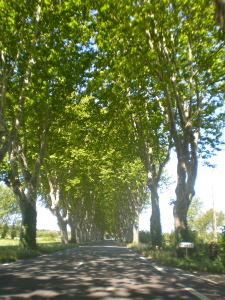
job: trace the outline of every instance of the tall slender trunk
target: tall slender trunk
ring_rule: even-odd
[[[34,249],[37,247],[36,242],[36,227],[37,219],[36,206],[37,205],[33,206],[30,201],[25,201],[27,202],[26,206],[22,211],[22,220],[20,238],[20,244],[23,248],[30,249]]]
[[[182,241],[180,240],[187,241],[188,239],[188,235],[187,218],[187,214],[189,206],[189,202],[186,194],[186,172],[184,167],[186,163],[179,159],[179,157],[178,156],[177,171],[177,184],[175,192],[176,192],[176,200],[174,204],[173,215],[174,213],[174,220],[176,239],[177,242]]]
[[[76,233],[76,228],[74,226],[70,226],[71,230],[71,237],[70,242],[72,243],[76,243],[77,242]]]
[[[20,246],[27,249],[36,249],[37,245],[36,244],[36,224],[37,220],[36,205],[36,191],[31,188],[32,190],[33,191],[28,190],[27,194],[25,194],[24,190],[21,186],[20,182],[12,171],[11,175],[5,179],[5,183],[6,183],[8,187],[10,187],[15,195],[21,211],[22,217],[20,236]]]
[[[225,31],[225,1],[223,0],[216,0],[214,1],[215,3],[215,19],[216,21],[219,25],[222,30]]]
[[[151,199],[152,213],[150,219],[150,227],[151,239],[151,243],[153,247],[159,246],[160,248],[162,245],[162,237],[161,220],[159,204],[159,198],[157,188],[154,184],[149,185],[149,186],[151,193]]]
[[[61,244],[68,244],[68,239],[67,224],[67,220],[64,219],[61,215],[58,208],[57,207],[54,211],[55,215],[57,218],[58,224],[60,229],[61,239]]]
[[[77,228],[77,241],[80,243],[84,242],[84,240],[81,228],[79,225]]]
[[[51,176],[47,169],[47,168],[45,165],[46,170],[49,187],[49,194],[51,201],[51,205],[50,209],[52,212],[57,218],[58,225],[60,229],[61,239],[61,244],[68,244],[68,234],[67,229],[68,219],[67,217],[65,218],[61,215],[60,210],[60,190],[59,185],[58,178],[55,173],[55,176]]]
[[[191,156],[189,151],[188,154],[185,155],[179,152],[177,166],[177,184],[175,192],[176,192],[176,200],[174,204],[174,211],[173,209],[174,217],[175,233],[177,242],[182,241],[188,241],[189,236],[188,233],[187,215],[189,207],[193,198],[195,194],[194,188],[197,175],[197,169],[198,165],[197,154],[196,146],[192,147]]]
[[[139,227],[138,220],[137,218],[134,222],[133,227],[133,243],[139,243]]]
[[[177,155],[177,184],[175,192],[176,192],[176,200],[174,204],[174,218],[176,241],[177,243],[182,240],[188,240],[187,214],[190,204],[195,193],[194,188],[197,175],[198,161],[198,142],[199,138],[201,114],[199,114],[199,118],[197,124],[198,125],[196,129],[192,128],[191,120],[192,106],[189,112],[184,111],[182,107],[182,97],[177,93],[176,105],[181,120],[182,136],[177,130],[176,121],[173,105],[168,89],[164,86],[164,90],[167,101],[168,114],[166,116],[170,123],[170,132],[173,139]],[[176,86],[173,87],[176,91]]]
[[[171,68],[166,69],[162,68],[163,64],[166,66],[176,64],[176,57],[177,57],[175,40],[173,34],[171,34],[171,44],[167,42],[161,29],[160,23],[155,18],[154,23],[155,27],[159,29],[155,31],[155,28],[150,28],[146,30],[146,35],[148,39],[149,49],[156,52],[158,57],[154,63],[150,60],[146,60],[149,66],[154,69],[156,76],[161,84],[161,87],[164,94],[163,100],[159,99],[160,105],[168,121],[170,134],[174,143],[177,155],[177,176],[176,199],[174,206],[175,232],[177,238],[176,243],[181,239],[185,240],[188,234],[187,221],[187,215],[188,209],[194,195],[195,180],[197,176],[198,154],[198,143],[200,136],[200,132],[202,117],[202,105],[203,97],[208,94],[207,91],[210,80],[205,80],[205,88],[204,92],[199,92],[203,86],[199,89],[199,79],[195,80],[197,77],[196,69],[199,69],[198,62],[196,65],[196,58],[193,52],[194,48],[192,34],[188,34],[187,44],[188,62],[187,68],[188,72],[188,77],[184,80],[189,83],[188,88],[184,89],[180,87],[180,70]],[[158,35],[157,39],[154,38]]]
[[[11,188],[13,192],[16,197],[18,203],[22,214],[22,219],[20,237],[20,244],[23,248],[30,249],[36,249],[36,223],[37,219],[36,208],[37,181],[37,178],[34,178],[28,170],[25,157],[24,157],[23,153],[19,153],[19,149],[18,145],[13,143],[13,146],[10,152],[9,159],[10,157],[11,170],[8,177],[5,178],[5,182],[7,186]],[[25,194],[25,190],[20,181],[18,168],[19,162],[22,169],[23,174],[23,178],[26,186],[27,191]]]
[[[71,237],[70,241],[73,243],[76,243],[77,242],[76,229],[76,223],[73,216],[72,217],[69,211],[68,223],[70,227],[71,231]]]

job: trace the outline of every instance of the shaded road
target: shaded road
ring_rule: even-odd
[[[73,299],[99,299],[103,300],[120,299],[134,299],[138,300],[147,299],[181,299],[185,300],[198,299],[204,300],[225,299],[225,286],[206,281],[177,269],[169,268],[165,267],[161,268],[151,261],[146,259],[119,245],[112,241],[107,241],[89,246],[83,246],[52,254],[8,264],[0,266],[0,299],[4,300],[19,299],[58,299],[62,300]]]

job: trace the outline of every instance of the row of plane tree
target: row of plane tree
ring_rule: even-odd
[[[188,238],[187,212],[193,197],[199,156],[206,159],[219,147],[224,118],[222,108],[224,104],[224,36],[214,22],[214,5],[205,0],[200,1],[135,1],[123,0],[115,6],[113,1],[32,0],[20,1],[1,1],[1,27],[2,31],[1,52],[0,142],[1,146],[0,152],[1,174],[2,178],[15,194],[22,213],[21,245],[28,248],[36,248],[36,204],[38,195],[42,198],[46,206],[57,216],[63,243],[67,242],[66,224],[70,225],[73,239],[85,240],[96,239],[107,232],[125,240],[132,239],[132,230],[137,233],[137,216],[147,201],[150,193],[152,211],[150,225],[152,246],[161,246],[162,238],[158,188],[164,180],[163,171],[173,147],[177,154],[177,182],[174,206],[175,229],[177,241]]]

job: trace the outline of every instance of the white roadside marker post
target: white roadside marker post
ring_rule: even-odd
[[[180,242],[179,245],[180,248],[186,248],[186,260],[188,257],[188,248],[194,248],[194,243],[188,242]]]

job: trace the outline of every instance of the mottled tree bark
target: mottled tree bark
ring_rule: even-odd
[[[12,189],[15,195],[21,211],[22,217],[20,237],[20,244],[23,248],[30,249],[36,249],[36,224],[37,220],[36,205],[36,191],[32,185],[29,188],[26,194],[18,178],[16,157],[11,161],[11,165],[14,165],[11,171],[10,176],[5,179],[6,184]]]
[[[36,207],[33,206],[30,202],[31,201],[27,201],[27,203],[26,207],[22,212],[22,222],[21,227],[20,244],[21,244],[23,248],[30,249],[36,249],[37,245],[36,244],[36,226],[37,218]]]
[[[134,222],[133,229],[133,243],[139,243],[139,227],[138,220],[137,218]]]
[[[193,198],[195,194],[194,188],[197,175],[197,167],[198,163],[197,158],[197,152],[193,150],[192,154],[193,156],[191,160],[186,159],[182,160],[178,158],[177,169],[177,184],[175,192],[176,192],[176,200],[174,204],[174,219],[176,238],[177,242],[182,241],[188,241],[188,234],[187,215],[189,207]]]
[[[215,0],[215,7],[216,5],[215,12],[215,19],[216,21],[224,32],[225,30],[225,0]]]
[[[159,204],[159,198],[157,188],[153,184],[149,185],[149,186],[151,193],[151,199],[152,213],[150,219],[150,225],[151,239],[151,243],[153,247],[159,246],[160,248],[162,245],[162,235],[161,220]]]
[[[70,211],[69,213],[68,224],[69,224],[71,231],[71,237],[70,242],[75,243],[77,242],[76,229],[76,221],[75,221],[73,216],[72,218]]]
[[[67,223],[68,225],[67,219],[66,219],[62,217],[58,208],[55,208],[54,211],[55,216],[57,217],[58,225],[60,229],[61,240],[61,244],[68,244],[68,238]]]

